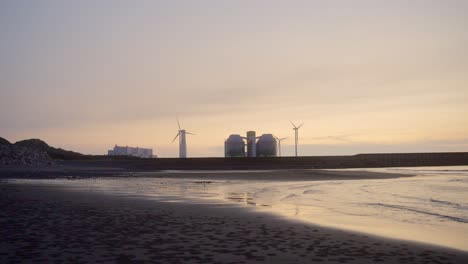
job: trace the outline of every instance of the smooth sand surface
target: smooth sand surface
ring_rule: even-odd
[[[422,244],[381,238],[291,221],[268,214],[256,212],[241,207],[228,205],[211,205],[192,203],[163,203],[145,199],[83,191],[64,190],[56,186],[17,184],[2,181],[0,187],[0,263],[207,263],[423,263],[468,263],[468,252],[459,251]]]

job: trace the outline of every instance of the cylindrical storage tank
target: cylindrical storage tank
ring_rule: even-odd
[[[276,157],[277,155],[277,142],[273,135],[271,134],[264,134],[258,138],[256,145],[256,151],[257,157]]]
[[[243,140],[240,135],[236,134],[234,134],[229,136],[229,137],[225,142],[225,157],[245,157],[245,144]]]
[[[248,131],[247,134],[247,157],[255,157],[256,155],[256,132],[254,131]]]

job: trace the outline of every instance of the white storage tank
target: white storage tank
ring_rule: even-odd
[[[260,136],[256,144],[256,156],[259,157],[276,157],[277,155],[277,144],[276,140],[272,134],[262,134],[264,135]]]
[[[225,157],[245,157],[245,144],[241,136],[237,134],[234,134],[229,136],[227,140],[225,142]]]

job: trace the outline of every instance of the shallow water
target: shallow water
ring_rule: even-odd
[[[445,167],[394,168],[374,169],[352,169],[382,172],[392,172],[414,174],[418,176],[407,178],[372,180],[298,181],[290,182],[284,181],[206,180],[146,178],[106,178],[71,180],[21,180],[20,182],[38,182],[94,191],[102,191],[131,196],[142,196],[161,201],[172,202],[180,202],[196,199],[206,203],[234,203],[256,208],[261,211],[267,211],[287,217],[310,222],[321,225],[363,232],[394,238],[412,240],[456,248],[468,251],[468,166]]]

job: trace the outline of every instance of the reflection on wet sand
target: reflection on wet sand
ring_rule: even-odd
[[[0,184],[0,219],[4,220],[0,229],[0,263],[152,263],[251,263],[408,263],[467,263],[468,253],[396,240],[388,240],[356,233],[330,229],[282,219],[270,214],[254,213],[246,208],[223,203],[213,204],[186,203],[171,199],[160,202],[142,198],[135,194],[112,195],[91,189],[68,190],[65,185],[53,186],[42,184],[13,184]],[[246,203],[253,193],[235,192]],[[115,187],[116,183],[106,182]],[[187,183],[194,186],[199,184]]]
[[[273,205],[263,203],[259,203],[255,202],[255,198],[253,194],[249,192],[237,193],[239,192],[227,192],[229,193],[225,193],[224,199],[233,202],[245,204],[245,205],[265,207],[270,207]]]
[[[327,226],[396,238],[422,241],[464,250],[468,250],[468,203],[465,196],[468,191],[468,170],[461,168],[455,168],[452,174],[445,166],[442,173],[431,171],[431,175],[416,177],[352,180],[285,181],[222,179],[165,178],[105,178],[74,180],[40,180],[41,184],[46,183],[84,190],[93,190],[129,196],[139,195],[148,197],[153,200],[167,202],[182,201],[215,204],[223,204],[230,203],[234,205],[245,206],[287,217]],[[411,169],[412,174],[417,173],[417,169]],[[354,176],[359,172],[353,172]]]

